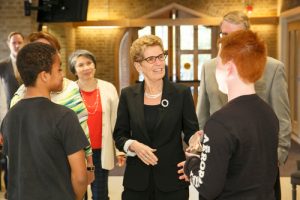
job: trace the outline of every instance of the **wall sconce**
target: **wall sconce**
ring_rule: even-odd
[[[251,15],[253,10],[253,5],[251,0],[246,0],[244,1],[245,5],[245,8],[248,15]]]

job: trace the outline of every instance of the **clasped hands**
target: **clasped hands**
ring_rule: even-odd
[[[189,145],[187,149],[186,150],[187,154],[188,153],[196,154],[201,152],[202,151],[202,147],[201,143],[203,136],[204,133],[203,130],[201,130],[196,132],[191,136],[191,138],[189,140]]]
[[[156,149],[153,149],[146,145],[135,140],[130,146],[130,151],[131,151],[135,152],[138,157],[147,165],[153,165],[153,166],[157,164],[158,160],[158,159],[154,153],[152,153],[156,151]]]
[[[188,157],[195,156],[199,157],[199,153],[202,151],[202,147],[201,142],[204,134],[203,130],[199,130],[201,131],[197,131],[194,135],[192,135],[189,141],[189,145],[185,153],[187,158]],[[180,181],[181,180],[189,181],[189,180],[188,176],[184,174],[184,167],[185,161],[181,161],[183,162],[178,163],[177,167],[181,168],[178,171]]]

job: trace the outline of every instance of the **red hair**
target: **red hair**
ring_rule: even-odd
[[[241,31],[236,31],[220,39],[221,47],[221,51],[220,56],[222,59],[223,65],[229,61],[233,61],[237,68],[238,73],[241,78],[246,82],[252,83],[257,81],[262,75],[264,71],[266,60],[267,52],[265,42],[259,38],[257,34],[249,30],[239,30]]]

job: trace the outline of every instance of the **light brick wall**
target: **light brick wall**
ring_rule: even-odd
[[[67,63],[67,59],[71,51],[72,52],[75,48],[76,50],[75,41],[75,37],[74,30],[72,24],[73,23],[53,23],[55,24],[50,24],[48,27],[48,31],[56,37],[60,43],[61,47],[60,54],[61,52],[62,66],[63,70],[64,68],[64,73],[65,73],[67,77],[69,77],[73,78],[69,72],[68,69]]]
[[[137,18],[155,11],[173,2],[177,3],[201,13],[219,18],[229,11],[236,10],[243,10],[245,7],[241,0],[204,0],[200,1],[192,0],[103,0],[89,0],[89,5],[88,20],[109,19]],[[87,49],[94,53],[97,59],[97,69],[96,76],[108,81],[114,82],[115,70],[114,64],[115,54],[115,49],[120,35],[123,31],[119,29],[107,29],[103,30],[97,29],[85,29],[73,28],[70,23],[57,23],[48,25],[49,32],[55,35],[60,41],[62,48],[62,60],[64,68],[66,68],[67,56],[73,51],[80,48]],[[12,31],[20,31],[26,35],[33,31],[37,31],[36,15],[36,11],[32,11],[31,17],[24,17],[23,1],[19,0],[10,0],[1,2],[0,9],[0,59],[8,56],[9,52],[5,43],[8,33]],[[264,37],[267,42],[270,56],[277,58],[277,25],[259,25],[253,26],[253,30],[257,31]],[[276,16],[277,6],[277,0],[252,0],[254,8],[252,16]],[[66,71],[67,76],[74,78],[67,70]],[[33,0],[33,5],[37,5],[37,0]]]
[[[266,41],[268,51],[268,55],[272,57],[277,58],[277,30],[278,26],[276,25],[253,25],[251,28],[253,31],[258,32],[261,37]]]
[[[32,16],[24,16],[24,1],[20,0],[11,0],[7,1],[1,0],[0,7],[0,59],[6,58],[9,54],[9,50],[7,44],[6,45],[7,37],[10,32],[17,31],[22,33],[25,37],[30,33],[33,31],[37,30],[37,23],[35,23],[35,19],[36,13],[34,12],[33,11]]]
[[[96,56],[97,66],[96,77],[112,82],[114,82],[114,60],[115,54],[114,56],[116,38],[119,32],[119,29],[94,29],[76,28],[76,49],[86,49],[92,52]]]
[[[184,6],[209,15],[218,17],[223,15],[228,12],[234,10],[242,10],[245,8],[245,4],[241,2],[248,2],[248,0],[200,0],[145,0],[100,0],[90,0],[89,9],[88,19],[91,20],[103,19],[136,18],[142,16],[155,11],[161,8],[174,2],[180,4]],[[271,16],[276,15],[277,11],[277,0],[250,0],[254,7],[252,16]]]

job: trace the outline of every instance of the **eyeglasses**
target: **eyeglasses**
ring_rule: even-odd
[[[220,38],[221,38],[228,35],[228,33],[224,32],[220,32],[219,34]]]
[[[163,53],[161,54],[157,55],[159,56],[152,56],[145,58],[139,62],[145,61],[149,63],[150,64],[152,64],[156,62],[156,58],[157,59],[160,61],[164,61],[167,55],[167,53]]]

